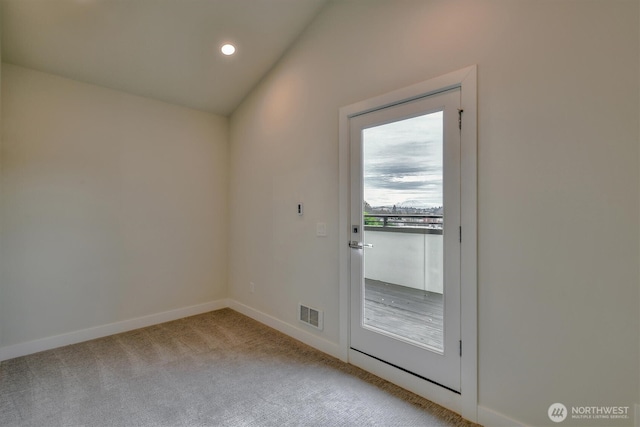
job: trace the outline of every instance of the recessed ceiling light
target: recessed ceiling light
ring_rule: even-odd
[[[225,44],[221,47],[221,51],[223,54],[228,56],[234,54],[236,50],[235,46],[234,46],[231,44]]]

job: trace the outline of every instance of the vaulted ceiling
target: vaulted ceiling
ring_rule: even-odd
[[[223,115],[229,115],[315,17],[327,0],[1,0],[2,12],[2,61],[109,88]],[[226,42],[232,42],[238,50],[234,56],[223,56],[219,47]]]

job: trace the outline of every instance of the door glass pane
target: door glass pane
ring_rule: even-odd
[[[366,249],[364,259],[363,326],[367,328],[440,353],[444,351],[443,238],[443,111],[432,113],[369,128],[363,130],[364,242],[373,246]]]

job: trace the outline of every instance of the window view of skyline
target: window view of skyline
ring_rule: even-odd
[[[427,208],[441,207],[443,203],[443,146],[443,112],[439,111],[424,115],[370,128],[363,130],[364,171],[364,199],[371,207],[394,206],[400,207]]]

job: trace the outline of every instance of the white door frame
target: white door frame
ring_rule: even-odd
[[[340,310],[340,343],[341,359],[347,361],[460,414],[471,421],[477,421],[477,190],[477,67],[473,65],[417,84],[340,108],[339,116],[339,246]],[[350,234],[349,118],[364,113],[457,87],[461,87],[462,130],[461,135],[461,221],[462,231],[461,258],[461,335],[463,346],[461,361],[461,394],[458,394],[349,349],[350,249],[348,245]]]

